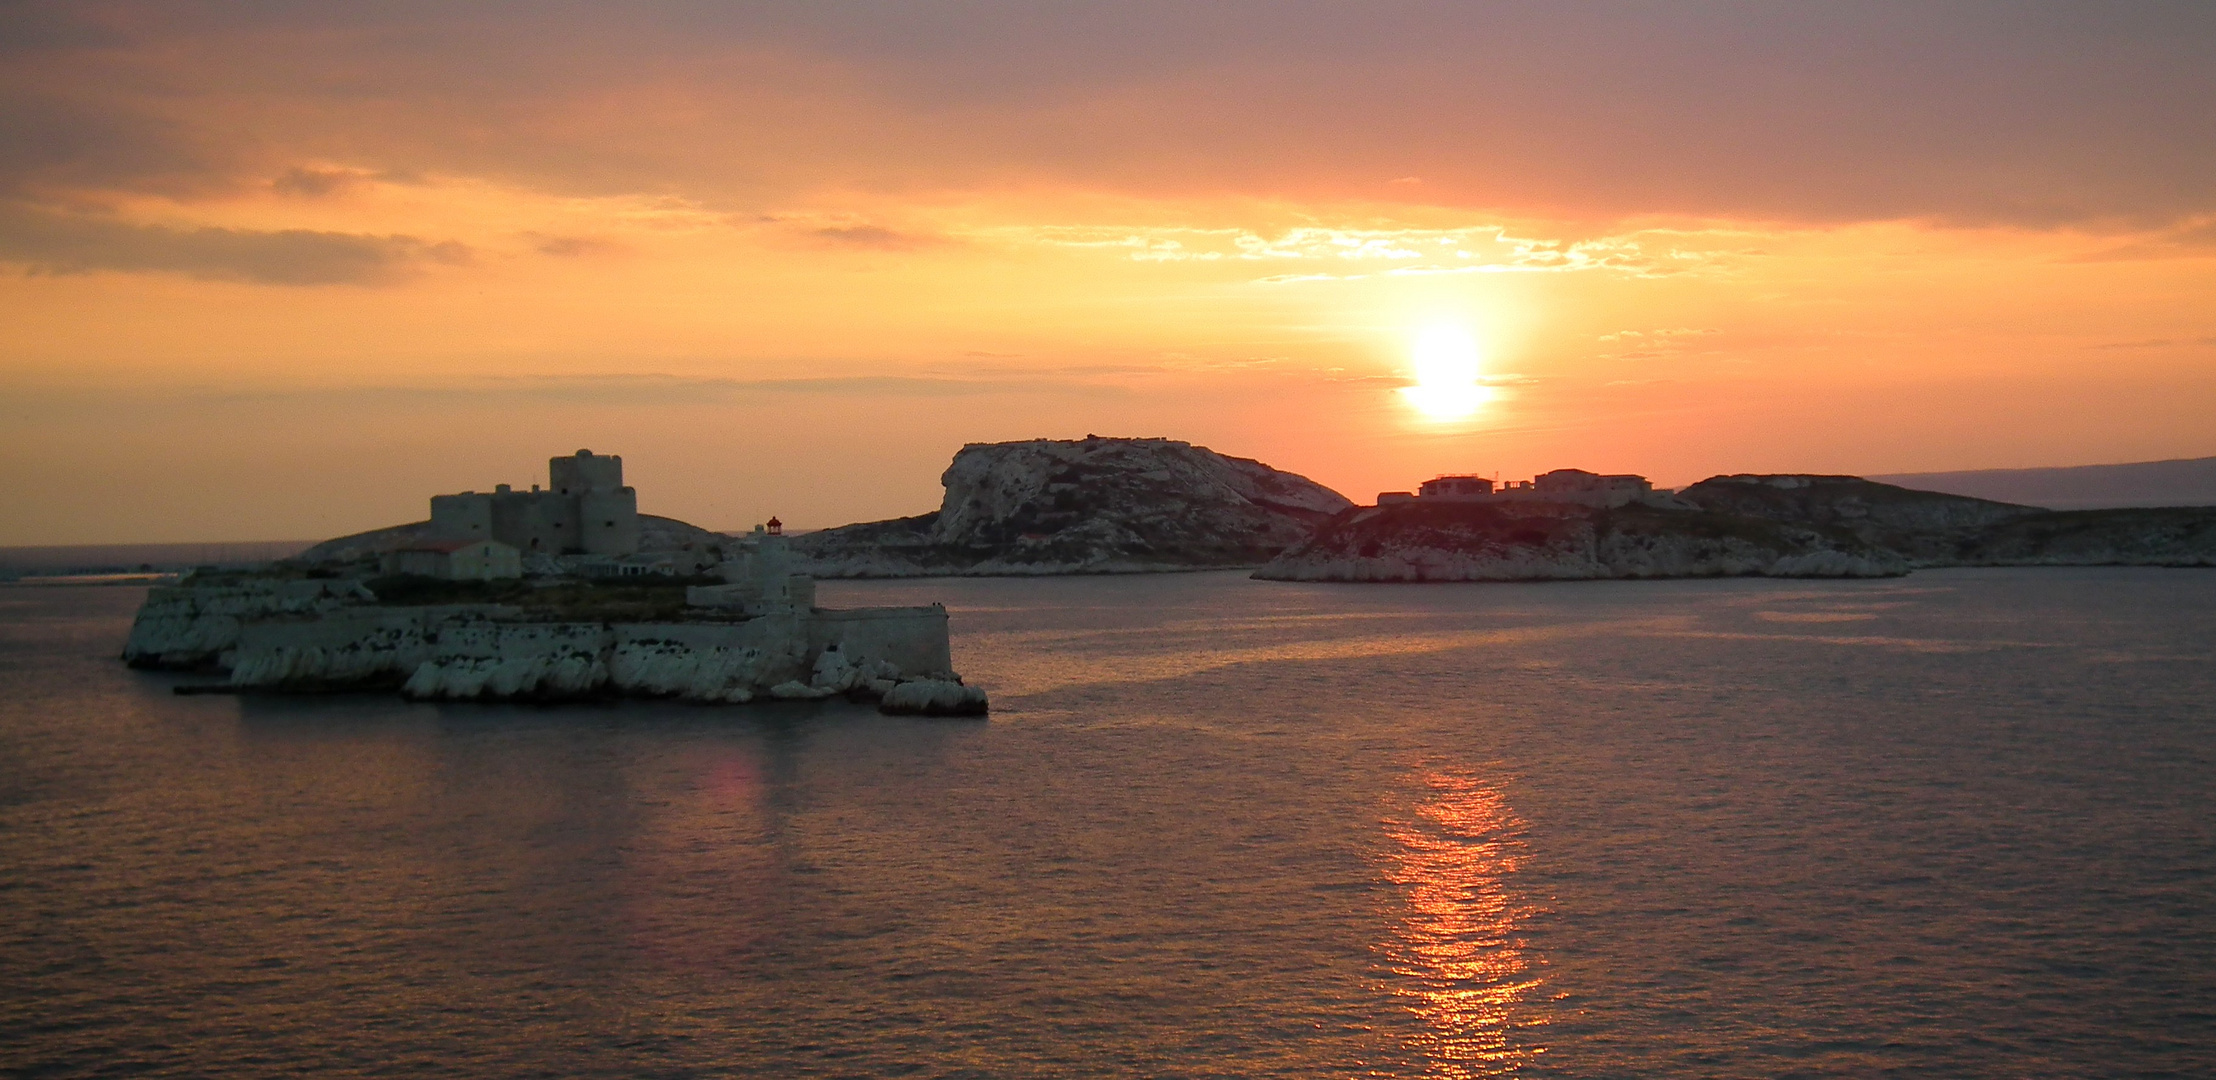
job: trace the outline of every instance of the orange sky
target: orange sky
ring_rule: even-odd
[[[965,441],[1166,434],[1304,473],[1359,499],[1448,470],[1522,475],[1566,464],[1682,484],[1722,470],[1890,472],[2216,455],[2216,73],[2216,8],[2040,5],[1788,12],[1771,5],[1602,6],[1542,15],[1513,6],[1130,5],[1060,15],[1017,4],[800,6],[661,3],[623,9],[561,4],[411,5],[11,5],[0,21],[0,500],[0,544],[320,537],[420,517],[429,493],[541,479],[546,457],[583,447],[623,454],[645,510],[726,528],[778,516],[808,527],[929,510],[946,460]],[[1470,333],[1490,400],[1469,417],[1434,421],[1408,407],[1411,338],[1441,322]]]

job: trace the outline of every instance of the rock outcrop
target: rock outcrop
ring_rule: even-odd
[[[308,615],[332,611],[369,597],[358,581],[272,578],[248,574],[218,574],[205,576],[188,585],[153,587],[141,607],[121,655],[132,667],[174,670],[228,670],[244,624],[271,617]]]
[[[818,577],[888,577],[938,575],[1011,575],[1139,572],[1257,565],[1310,536],[1316,526],[1352,506],[1343,496],[1303,477],[1180,441],[1089,437],[1082,440],[1039,440],[964,446],[941,479],[946,491],[939,511],[914,517],[848,526],[794,538],[804,570]]]
[[[617,697],[659,697],[706,703],[845,698],[886,702],[886,712],[952,716],[984,714],[986,696],[949,670],[943,607],[879,608],[666,622],[536,619],[528,609],[498,604],[400,605],[354,603],[324,610],[302,609],[237,620],[231,638],[204,667],[227,669],[229,689],[292,692],[393,690],[415,700],[552,702]]]
[[[1737,576],[1824,577],[1889,577],[1907,572],[1906,560],[1839,530],[1793,526],[1751,517],[1639,504],[1613,508],[1535,501],[1411,502],[1353,509],[1331,520],[1308,541],[1264,565],[1254,576],[1272,580],[1335,581],[1480,581]]]
[[[1897,552],[1914,566],[2097,565],[2216,566],[2216,506],[2059,511],[1901,487],[1844,475],[1717,476],[1676,493],[1678,498],[1703,509],[1848,532],[1865,543]]]
[[[1849,476],[1744,474],[1714,477],[1673,494],[1614,509],[1530,500],[1396,503],[1347,511],[1324,525],[1312,539],[1265,565],[1255,576],[1268,579],[1334,581],[1458,581],[1722,576],[1855,577],[1898,575],[1919,567],[2033,565],[2216,566],[2216,507],[2063,512],[1898,487]]]
[[[2078,566],[2107,565],[2190,567],[2216,567],[2216,507],[2173,507],[2043,512],[2014,518],[1979,531],[1959,541],[1950,557],[1925,565],[2017,566]]]
[[[1829,475],[1739,475],[1713,477],[1677,492],[1676,498],[1706,511],[1844,532],[1871,546],[1885,548],[1919,565],[1941,565],[1951,559],[1962,540],[2001,523],[2047,513],[2039,508],[1898,487],[1851,476]]]

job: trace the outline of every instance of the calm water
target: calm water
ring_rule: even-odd
[[[650,703],[556,709],[409,705],[382,698],[185,698],[113,661],[140,593],[132,589],[0,589],[0,1061],[24,1074],[651,1076],[2107,1076],[2216,1074],[2216,571],[1928,571],[1901,581],[1839,584],[1745,581],[1418,587],[1298,586],[1219,575],[825,586],[826,604],[944,599],[955,613],[957,665],[995,696],[991,722],[899,720],[846,704],[722,710]]]

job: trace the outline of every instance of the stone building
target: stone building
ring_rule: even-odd
[[[1452,475],[1442,475],[1421,483],[1417,497],[1427,500],[1462,501],[1475,501],[1491,495],[1494,489],[1494,481],[1486,477],[1464,474]]]
[[[578,450],[574,455],[549,459],[549,486],[519,493],[503,483],[490,493],[469,492],[431,497],[431,537],[437,541],[495,540],[525,553],[551,555],[574,554],[621,556],[637,553],[641,539],[635,489],[623,485],[621,457]]]
[[[424,542],[386,553],[380,560],[380,573],[387,575],[415,575],[452,580],[491,580],[521,577],[521,553],[513,546],[494,540],[450,540]]]
[[[1500,482],[1476,474],[1444,474],[1422,483],[1417,492],[1380,492],[1377,505],[1419,502],[1563,502],[1604,507],[1618,507],[1636,502],[1653,504],[1658,497],[1647,478],[1633,474],[1596,474],[1580,469],[1556,469],[1525,481]]]
[[[1652,492],[1652,485],[1645,477],[1633,474],[1594,474],[1580,469],[1557,469],[1534,477],[1532,487],[1543,496],[1578,496],[1610,501],[1620,497],[1626,503]]]

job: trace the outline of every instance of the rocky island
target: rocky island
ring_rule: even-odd
[[[1177,440],[1088,437],[1082,440],[1044,440],[968,445],[958,452],[941,479],[945,490],[941,508],[928,514],[812,532],[793,540],[804,570],[818,577],[892,577],[958,575],[1034,575],[1188,570],[1256,566],[1309,537],[1319,525],[1353,506],[1344,496],[1304,477]]]
[[[1477,476],[1438,476],[1417,492],[1382,492],[1376,505],[1343,510],[1309,538],[1256,571],[1258,579],[1313,581],[1468,581],[1731,576],[1826,577],[1895,576],[1920,567],[2023,565],[2216,566],[2216,507],[2063,512],[1897,487],[1848,476],[1742,474],[1714,477],[1677,492],[1657,492],[1642,477],[1563,469],[1505,486]]]
[[[876,701],[884,712],[981,716],[987,697],[953,672],[944,606],[831,610],[816,606],[813,578],[796,571],[788,539],[773,525],[742,537],[643,524],[617,458],[581,452],[552,460],[546,489],[435,496],[429,521],[344,538],[262,571],[197,574],[151,591],[134,624],[122,658],[137,667],[223,672],[225,683],[196,689],[294,691],[387,690],[417,699],[562,701],[617,696],[673,697],[711,704],[846,697]]]

